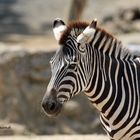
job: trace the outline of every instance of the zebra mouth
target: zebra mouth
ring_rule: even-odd
[[[43,97],[42,104],[41,104],[43,109],[47,116],[51,117],[55,117],[56,116],[61,112],[62,108],[62,107],[64,103],[67,99],[65,96],[61,95],[60,96],[59,98],[58,95],[58,91],[54,90],[56,89],[51,89],[50,93],[45,93],[47,94]]]
[[[62,103],[58,102],[60,101],[54,100],[44,100],[46,101],[42,101],[42,105],[43,109],[47,115],[47,116],[51,117],[55,117],[56,116],[61,112],[62,108]]]

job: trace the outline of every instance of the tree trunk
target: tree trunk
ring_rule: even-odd
[[[73,0],[71,6],[69,16],[68,21],[79,20],[81,17],[86,6],[87,2],[87,0]]]

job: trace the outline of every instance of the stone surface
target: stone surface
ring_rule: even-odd
[[[82,94],[78,96],[71,101],[67,103],[59,116],[55,118],[48,118],[42,110],[41,105],[41,101],[44,94],[51,74],[50,69],[49,61],[51,57],[54,52],[42,51],[36,51],[32,52],[27,49],[18,47],[6,48],[1,44],[0,55],[0,115],[0,121],[1,119],[0,125],[10,126],[10,129],[1,131],[0,135],[10,134],[29,134],[33,133],[38,134],[59,134],[57,133],[63,134],[94,133],[95,128],[93,127],[95,123],[91,123],[95,120],[99,119],[98,115],[93,107],[90,106],[89,102]],[[99,132],[103,132],[103,131],[100,125],[96,125],[100,131]]]
[[[44,94],[51,74],[50,69],[49,61],[52,56],[55,52],[50,52],[45,49],[40,51],[31,51],[30,49],[18,47],[14,47],[8,48],[4,44],[0,44],[0,126],[9,127],[10,125],[10,129],[0,131],[0,135],[26,134],[33,134],[31,133],[40,134],[87,134],[98,133],[104,133],[100,123],[98,114],[91,104],[89,102],[83,92],[77,96],[67,103],[65,105],[62,111],[58,117],[54,118],[48,118],[43,111],[41,107],[41,101]],[[138,45],[132,45],[128,47],[139,56],[140,50]]]
[[[41,113],[41,105],[40,105],[42,97],[45,91],[46,86],[50,76],[50,70],[49,63],[48,63],[52,53],[42,52],[31,53],[28,51],[24,49],[17,49],[14,48],[10,49],[4,49],[0,51],[0,113],[0,119],[2,119],[6,120],[10,123],[11,122],[23,124],[25,124],[28,130],[32,128],[35,123],[39,123],[39,121]],[[12,125],[11,128],[12,130]]]
[[[56,135],[54,136],[12,136],[12,137],[10,136],[0,137],[0,140],[109,140],[107,136],[103,135]]]
[[[123,33],[140,32],[140,8],[138,7],[134,7],[132,8],[122,8],[117,12],[109,14],[106,16],[104,18],[102,22],[102,23],[104,27],[109,29],[112,33],[118,33],[116,34]]]
[[[3,45],[5,44],[0,44],[0,105],[0,127],[10,127],[10,129],[4,129],[0,130],[0,135],[27,134],[33,134],[31,133],[38,134],[86,134],[98,133],[104,133],[100,123],[98,114],[94,108],[89,102],[84,93],[82,93],[74,98],[70,102],[66,103],[62,111],[58,117],[54,118],[48,118],[43,111],[41,107],[41,101],[44,94],[51,74],[50,69],[49,61],[52,56],[55,52],[49,52],[45,49],[40,51],[30,51],[30,49],[18,47],[14,47],[8,48]],[[132,45],[128,47],[139,56],[140,53],[140,47],[136,45]]]

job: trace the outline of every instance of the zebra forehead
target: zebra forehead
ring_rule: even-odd
[[[72,34],[72,31],[74,31],[76,36],[77,36],[90,24],[87,22],[74,21],[74,22],[69,23],[67,27],[63,33],[59,41],[59,44],[64,44],[66,41],[68,36]]]

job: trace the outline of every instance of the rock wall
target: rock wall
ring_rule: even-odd
[[[133,8],[123,8],[119,10],[115,13],[110,13],[110,15],[105,16],[102,22],[103,26],[107,29],[108,29],[113,33],[117,33],[115,34],[122,33],[120,34],[124,33],[127,34],[129,33],[136,32],[140,33],[140,9],[139,7],[135,7]]]
[[[86,98],[82,94],[69,102],[65,105],[63,110],[61,114],[56,118],[48,118],[44,113],[41,108],[41,101],[44,94],[51,74],[50,71],[49,61],[54,52],[41,51],[39,52],[32,52],[26,49],[20,48],[14,48],[8,49],[4,48],[0,50],[0,126],[5,125],[11,126],[9,130],[0,130],[0,134],[28,134],[32,133],[39,134],[62,134],[91,133],[95,132],[95,131],[99,133],[103,132],[99,122],[98,115],[94,109],[90,105]]]
[[[104,133],[100,123],[97,111],[93,107],[89,102],[84,94],[82,93],[67,103],[65,105],[61,113],[58,117],[54,118],[48,118],[43,111],[41,107],[41,102],[51,75],[49,61],[52,56],[55,52],[49,52],[45,50],[39,51],[35,51],[33,52],[28,49],[22,48],[10,48],[0,47],[0,129],[3,125],[5,127],[11,127],[8,129],[0,130],[0,135],[23,134],[32,134],[30,133],[39,134],[87,134],[100,133]],[[139,46],[132,45],[133,46],[129,46],[132,52],[136,52],[138,56],[140,52]]]

